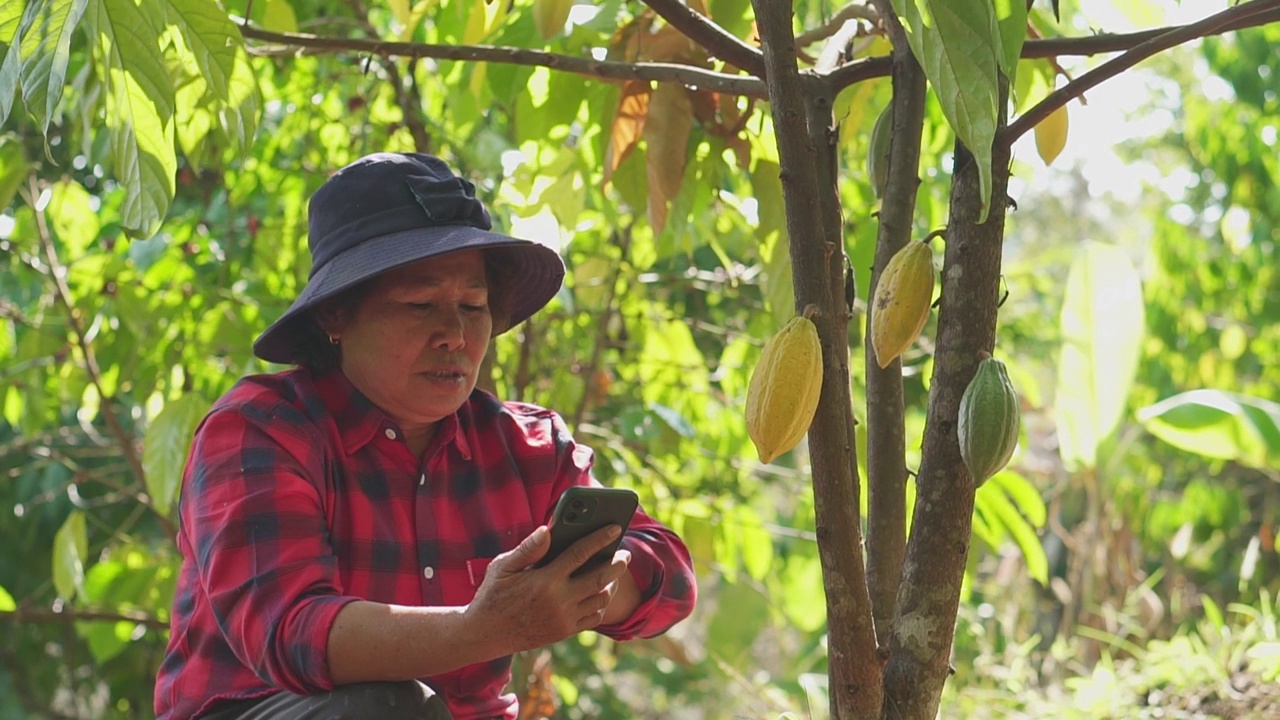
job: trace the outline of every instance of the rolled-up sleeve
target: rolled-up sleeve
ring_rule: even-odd
[[[343,595],[334,552],[329,542],[322,492],[323,461],[317,440],[292,431],[299,425],[289,422],[271,423],[233,409],[213,412],[203,424],[195,440],[180,503],[180,524],[199,570],[200,588],[213,612],[218,628],[235,657],[265,682],[300,695],[333,689],[326,653],[329,630],[341,607],[359,598]],[[279,407],[266,414],[288,411]]]

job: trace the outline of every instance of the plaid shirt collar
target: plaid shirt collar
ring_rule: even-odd
[[[353,385],[341,370],[335,369],[327,373],[316,375],[314,379],[320,400],[334,418],[339,431],[343,448],[347,455],[352,455],[369,443],[375,436],[391,428],[402,438],[403,432],[398,423],[378,407]],[[471,460],[472,456],[466,433],[462,431],[463,421],[460,415],[468,409],[465,403],[460,410],[440,420],[426,454],[430,455],[446,444],[453,444],[464,458]],[[473,395],[483,391],[473,389]]]

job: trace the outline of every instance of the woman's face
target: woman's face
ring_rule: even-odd
[[[324,327],[341,343],[341,368],[355,387],[398,422],[406,433],[414,434],[456,411],[474,389],[492,329],[483,251],[469,250],[426,259],[383,274],[357,308],[341,309]]]

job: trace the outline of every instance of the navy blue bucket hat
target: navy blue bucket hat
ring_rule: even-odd
[[[441,159],[423,153],[376,153],[359,159],[335,173],[310,199],[308,244],[313,264],[306,286],[287,311],[259,336],[253,346],[254,355],[269,362],[288,363],[293,360],[294,337],[315,307],[327,298],[387,271],[420,260],[460,250],[481,249],[518,269],[509,275],[511,304],[508,328],[515,326],[542,308],[560,290],[566,268],[556,250],[540,242],[520,239],[493,232],[489,213],[475,194],[474,184],[456,175]]]

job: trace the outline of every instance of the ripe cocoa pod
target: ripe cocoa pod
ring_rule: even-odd
[[[961,398],[958,421],[958,434],[961,456],[978,487],[1004,467],[1011,457],[1019,439],[1020,413],[1017,394],[1008,377],[1005,364],[983,352],[984,357]]]
[[[892,117],[892,107],[888,105],[877,119],[873,127],[868,151],[867,164],[867,170],[876,198],[883,196],[888,174]]]
[[[922,329],[928,317],[934,288],[934,272],[931,248],[926,237],[925,241],[908,243],[892,257],[879,278],[871,311],[871,342],[879,367],[885,368],[912,344]]]
[[[749,383],[746,402],[746,418],[748,433],[762,462],[768,463],[796,446],[808,431],[816,411],[823,375],[821,349],[816,327],[809,317],[810,305],[805,314],[793,318],[767,342]]]
[[[1055,110],[1038,124],[1034,128],[1035,141],[1038,153],[1046,165],[1051,165],[1056,158],[1064,148],[1067,140],[1069,123],[1067,107],[1064,105]]]

